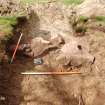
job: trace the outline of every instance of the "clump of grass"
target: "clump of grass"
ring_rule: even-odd
[[[87,28],[83,26],[78,26],[80,27],[76,27],[75,30],[76,33],[80,33],[85,34],[85,33],[87,30]]]
[[[17,22],[17,17],[13,16],[14,17],[10,16],[3,16],[1,17],[0,18],[0,24],[5,22],[6,23],[10,23],[8,24],[15,25]]]
[[[87,30],[86,23],[87,23],[89,18],[84,16],[77,16],[76,12],[72,12],[74,13],[70,16],[69,20],[69,24],[70,23],[74,31],[74,34],[77,35],[81,36],[85,35],[85,33]]]
[[[105,16],[97,16],[94,18],[98,21],[100,21],[105,22]]]
[[[21,2],[21,3],[30,5],[31,4],[37,2],[41,3],[42,2],[48,2],[50,0],[20,0]],[[62,2],[65,4],[69,5],[72,4],[77,5],[82,3],[84,1],[82,0],[62,0]],[[61,1],[61,0],[58,0],[60,1]]]
[[[6,45],[9,39],[10,40],[11,39],[13,35],[12,30],[13,32],[13,26],[17,24],[17,18],[15,17],[11,17],[7,16],[9,17],[5,16],[1,16],[3,17],[0,17],[0,35],[1,33],[0,40],[0,62],[3,56],[3,53]]]
[[[79,16],[79,17],[78,21],[83,22],[87,22],[89,19],[89,17],[83,16]]]
[[[12,33],[13,27],[13,26],[17,24],[17,18],[15,17],[0,17],[0,31],[5,33],[7,35]]]
[[[29,4],[29,5],[39,0],[20,0],[21,3],[25,4]]]
[[[39,1],[39,3],[42,2],[48,2],[50,0],[20,0],[20,2],[26,5],[26,4],[30,5],[34,3],[38,3]]]
[[[0,50],[2,50],[5,49],[5,46],[8,41],[9,40],[12,38],[13,35],[13,26],[17,24],[17,17],[9,17],[9,16],[7,17],[7,16],[2,16],[2,17],[0,17],[0,32],[3,33],[2,36],[0,37]],[[2,38],[1,38],[2,37]]]
[[[69,5],[73,4],[76,5],[80,4],[84,1],[82,0],[63,0],[63,3]]]

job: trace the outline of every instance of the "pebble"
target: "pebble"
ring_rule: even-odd
[[[38,65],[42,65],[43,63],[43,59],[41,58],[35,58],[34,60],[34,64]]]

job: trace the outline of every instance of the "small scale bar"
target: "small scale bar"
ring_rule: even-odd
[[[20,74],[25,75],[66,75],[79,74],[83,74],[80,72],[24,72]]]

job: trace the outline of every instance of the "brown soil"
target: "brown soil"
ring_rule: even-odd
[[[83,73],[82,74],[70,75],[62,75],[58,76],[56,75],[52,75],[48,76],[44,75],[38,76],[40,75],[21,75],[21,72],[32,71],[53,71],[57,69],[54,67],[59,67],[55,64],[55,62],[53,58],[57,52],[57,50],[51,51],[43,56],[44,61],[45,61],[43,65],[41,65],[35,66],[33,63],[33,59],[22,56],[17,56],[13,63],[9,64],[8,62],[4,62],[0,67],[0,105],[105,105],[105,64],[104,66],[105,58],[105,46],[104,42],[105,38],[104,34],[105,34],[103,31],[95,29],[96,30],[90,29],[89,29],[87,33],[84,37],[80,37],[80,39],[82,38],[88,40],[88,44],[90,45],[90,53],[95,56],[96,59],[93,65],[84,65],[81,67],[76,68]],[[41,27],[39,19],[36,15],[33,15],[30,21],[26,22],[27,23],[22,26],[22,31],[25,37],[25,35],[27,35],[22,42],[26,41],[28,35],[32,35],[34,37],[38,36],[40,34],[44,39],[43,34],[46,30],[48,33],[51,28],[47,29],[45,28],[49,25],[47,23],[42,20],[41,20],[43,24],[42,25]],[[61,36],[65,37],[65,35],[69,35],[67,33],[71,34],[66,29],[62,31],[63,30],[59,27],[62,25],[63,27],[62,23],[57,26],[60,28],[60,30],[56,31],[56,34],[60,33],[64,34]],[[94,28],[95,23],[91,23],[91,24]],[[44,27],[44,32],[41,28],[42,26]],[[68,36],[65,38],[66,42],[69,36]],[[41,16],[44,17],[41,19],[46,19],[46,15],[45,17]],[[53,29],[54,25],[51,31],[51,33]],[[50,13],[47,10],[48,14]],[[53,19],[50,17],[49,15],[50,19]],[[53,68],[52,66],[53,64],[54,66]],[[54,8],[49,8],[52,9]],[[53,33],[55,36],[54,32]]]

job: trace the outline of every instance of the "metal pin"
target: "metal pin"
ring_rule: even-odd
[[[66,75],[79,74],[83,74],[80,72],[24,72],[20,74],[25,75]]]

